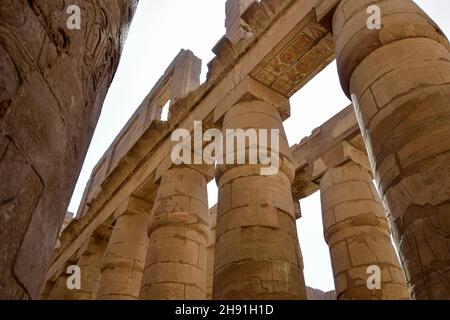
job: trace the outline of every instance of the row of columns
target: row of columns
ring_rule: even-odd
[[[338,69],[342,86],[346,94],[353,99],[356,113],[372,166],[379,192],[390,217],[394,236],[406,275],[411,295],[413,299],[450,299],[450,113],[450,44],[440,29],[412,0],[342,0],[336,8],[332,22]],[[379,7],[381,15],[381,29],[371,29],[367,27],[367,9],[372,3]]]
[[[86,261],[85,255],[95,262],[97,275],[101,275],[101,282],[95,291],[92,284],[80,290],[84,294],[50,295],[50,299],[125,299],[140,299],[159,300],[171,299],[198,300],[207,298],[207,248],[211,241],[215,241],[214,258],[208,265],[213,269],[209,295],[216,299],[306,299],[302,257],[297,236],[296,223],[291,187],[294,176],[292,159],[280,116],[275,106],[260,100],[255,100],[237,104],[231,108],[225,116],[223,130],[241,128],[244,122],[248,128],[267,129],[277,129],[281,131],[279,171],[276,175],[261,176],[262,165],[231,165],[218,166],[216,176],[219,187],[217,218],[217,236],[210,240],[210,218],[207,199],[208,172],[196,166],[173,166],[162,176],[153,209],[143,200],[130,198],[116,211],[116,221],[103,257],[101,249],[92,253],[89,247],[80,259],[79,264]],[[67,276],[63,274],[57,282],[54,292],[69,291],[66,287]],[[84,277],[88,265],[80,265]],[[235,149],[234,153],[251,151]],[[83,292],[91,291],[90,295]],[[103,261],[100,267],[98,261]]]
[[[132,196],[116,211],[116,221],[108,243],[95,232],[78,264],[82,270],[82,290],[68,290],[66,286],[67,276],[63,275],[56,283],[49,299],[143,299],[154,300],[179,299],[183,300],[220,299],[306,299],[302,256],[297,236],[296,219],[291,190],[294,175],[292,159],[280,116],[275,106],[260,100],[254,100],[235,104],[224,117],[223,130],[241,128],[244,122],[248,128],[280,130],[279,169],[275,175],[261,176],[262,165],[218,165],[216,174],[219,190],[215,236],[210,239],[210,219],[207,200],[207,175],[204,171],[186,166],[173,166],[162,176],[154,205]],[[403,273],[391,242],[389,224],[368,168],[345,157],[345,161],[328,168],[320,179],[325,239],[329,245],[338,299],[408,299],[409,295]],[[374,265],[381,269],[381,289],[368,289],[366,281],[368,277],[367,268]],[[255,146],[246,145],[246,150],[233,149],[233,153],[243,152],[250,153]],[[213,257],[208,269],[208,247],[211,260],[211,245]],[[207,293],[208,273],[211,273],[210,289]]]
[[[409,292],[391,240],[385,207],[391,220],[410,292],[413,298],[450,298],[449,202],[450,142],[449,136],[450,114],[450,58],[448,42],[433,22],[410,0],[384,0],[375,2],[381,7],[383,28],[378,30],[366,29],[368,0],[345,0],[337,6],[332,23],[341,82],[345,91],[353,100],[375,178],[384,206],[375,190],[369,170],[358,162],[348,159],[328,168],[320,179],[325,239],[329,245],[338,299],[409,299]],[[238,128],[280,129],[279,151],[279,165],[277,174],[266,176],[261,174],[262,165],[218,165],[216,179],[219,188],[212,299],[306,299],[302,257],[297,237],[296,222],[291,192],[294,173],[292,159],[277,106],[256,99],[239,102],[228,110],[223,119],[223,130]],[[164,299],[204,299],[207,295],[207,250],[210,225],[206,193],[207,175],[199,168],[187,166],[173,166],[163,175],[152,211],[128,209],[118,218],[104,257],[97,298]],[[381,269],[381,289],[370,289],[366,282],[370,265]],[[60,297],[62,277],[56,283],[50,298]],[[234,152],[250,152],[255,145]],[[97,279],[93,275],[91,288],[95,288]],[[94,297],[93,290],[84,297]],[[99,259],[90,257],[98,265]]]

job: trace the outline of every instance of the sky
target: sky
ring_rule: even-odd
[[[210,51],[225,32],[225,0],[140,0],[127,40],[116,75],[107,95],[100,118],[69,206],[69,211],[77,212],[83,192],[92,170],[114,139],[173,59],[181,49],[189,49],[203,61],[202,82],[206,79],[207,64],[215,55]],[[291,117],[284,122],[286,133],[291,146],[310,134],[317,127],[351,103],[341,91],[335,63],[333,62],[291,98]],[[323,233],[319,192],[301,201],[302,217],[297,223],[299,239],[303,255],[305,280],[307,285],[325,291],[334,290],[334,285],[328,248],[323,237]],[[450,37],[449,0],[414,0],[439,25],[446,35]],[[217,189],[214,180],[208,186],[209,207],[217,203]]]

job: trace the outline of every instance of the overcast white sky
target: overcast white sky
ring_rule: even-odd
[[[211,49],[225,32],[224,26],[225,12],[224,8],[225,0],[141,0],[132,24],[120,65],[103,107],[102,113],[68,210],[76,213],[86,184],[93,168],[127,121],[182,47],[191,50],[203,61],[202,82],[207,71],[206,65],[213,57]],[[310,132],[351,103],[341,92],[335,64],[334,62],[291,98],[291,117],[284,123],[290,145],[297,143],[304,137],[310,135]],[[298,232],[305,265],[305,277],[307,285],[324,291],[333,290],[334,286],[328,250],[323,237],[320,203],[320,195],[317,193],[301,202],[303,217],[298,223]],[[415,0],[439,25],[446,34],[450,36],[450,0]],[[213,206],[217,201],[217,189],[213,180],[208,187],[209,206]]]

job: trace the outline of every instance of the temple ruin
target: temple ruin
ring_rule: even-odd
[[[60,237],[41,289],[40,299],[59,300],[102,300],[307,299],[450,299],[450,43],[436,24],[412,0],[384,0],[376,2],[383,14],[381,29],[367,29],[367,8],[374,0],[226,0],[226,33],[213,48],[216,57],[209,62],[207,80],[200,84],[201,60],[188,50],[181,50],[92,171],[76,216],[65,228]],[[236,128],[279,129],[279,173],[269,176],[261,175],[260,169],[265,164],[173,164],[171,134],[178,128],[194,131],[194,121],[202,121],[204,130],[214,128],[223,131]],[[288,99],[336,58],[342,87],[352,103],[296,144],[289,147],[282,123],[293,113]],[[336,292],[321,296],[305,286],[302,256],[295,223],[302,216],[299,201],[320,190],[324,236],[329,247]],[[77,265],[81,271],[81,288],[72,290],[67,287],[67,267]],[[376,289],[367,287],[368,267],[376,265],[381,269],[381,286]],[[219,189],[217,205],[208,209],[207,184],[214,179]],[[168,121],[161,121],[161,109],[170,101]],[[391,240],[391,231],[399,257]]]

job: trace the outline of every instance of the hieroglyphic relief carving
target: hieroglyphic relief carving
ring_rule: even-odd
[[[334,45],[330,35],[328,35],[323,39],[307,53],[306,53],[304,57],[292,66],[291,66],[287,72],[274,83],[272,87],[277,91],[287,96],[293,95],[297,90],[302,82],[322,64],[333,56],[334,52]]]
[[[319,66],[333,57],[334,51],[334,45],[331,36],[326,28],[311,19],[305,27],[300,30],[293,40],[280,49],[271,59],[251,74],[256,79],[280,93],[286,96],[290,96],[298,90],[300,84]]]
[[[91,138],[108,88],[117,67],[127,28],[136,6],[137,0],[94,1],[86,0],[78,1],[82,17],[81,30],[69,30],[66,24],[68,17],[66,8],[74,3],[67,0],[30,0],[26,1],[1,1],[0,6],[0,177],[2,183],[0,193],[0,240],[9,239],[1,242],[0,281],[0,298],[36,298],[41,288],[59,229],[67,209],[67,205]]]

